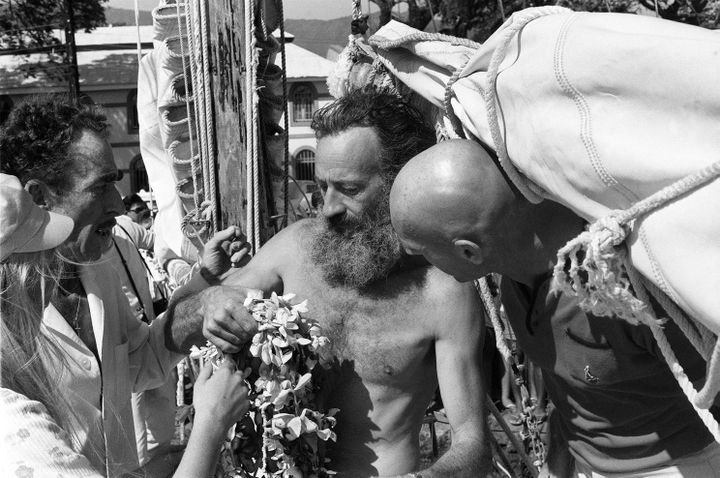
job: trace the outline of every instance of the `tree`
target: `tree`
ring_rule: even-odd
[[[35,76],[45,63],[57,67],[57,63],[66,63],[66,53],[57,34],[58,30],[64,30],[68,15],[61,0],[6,0],[0,4],[0,50],[10,50],[19,55],[41,52],[48,56],[44,62],[27,62],[25,70],[26,75]],[[90,32],[96,27],[105,25],[104,3],[109,0],[72,0],[75,29]]]
[[[720,0],[370,0],[380,8],[380,25],[387,23],[392,17],[392,8],[404,2],[408,7],[408,17],[404,22],[415,28],[424,30],[431,17],[430,11],[436,14],[433,29],[446,34],[467,38],[480,42],[488,38],[513,12],[529,7],[551,5],[559,5],[578,11],[637,13],[657,14],[661,18],[714,29],[720,28]]]

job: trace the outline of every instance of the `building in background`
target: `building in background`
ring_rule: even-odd
[[[143,54],[153,48],[153,26],[136,26],[100,27],[90,33],[77,32],[76,38],[81,97],[103,107],[110,123],[110,141],[118,167],[124,174],[118,188],[123,196],[148,189],[147,176],[140,152],[138,136],[138,117],[136,108],[138,64],[138,43]],[[293,36],[286,33],[286,62],[288,91],[290,175],[297,179],[303,192],[312,191],[312,181],[314,177],[315,141],[310,125],[312,114],[316,109],[332,100],[327,90],[326,79],[333,66],[332,62],[292,43]],[[0,123],[4,121],[14,105],[31,95],[47,93],[63,93],[68,91],[68,83],[62,76],[62,65],[48,64],[44,54],[15,55],[0,53],[0,80]],[[27,76],[25,72],[33,62],[39,65],[34,76]],[[58,38],[63,39],[63,32],[58,32]],[[275,63],[281,64],[279,55]]]

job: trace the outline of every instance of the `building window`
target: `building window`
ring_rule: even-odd
[[[314,109],[316,95],[314,89],[308,85],[300,85],[295,87],[290,98],[293,104],[293,122],[308,122],[312,120],[312,116]]]
[[[133,89],[128,93],[127,100],[126,117],[127,115],[127,126],[128,134],[137,134],[139,130],[139,117],[137,107],[137,89]]]
[[[315,152],[309,149],[304,149],[295,154],[295,175],[297,180],[301,180],[314,181],[315,177]]]
[[[13,101],[9,95],[0,95],[0,125],[4,123],[7,119],[11,112],[13,107]]]
[[[149,182],[145,167],[141,155],[136,155],[131,161],[129,167],[131,193],[138,193],[140,190],[149,191]]]

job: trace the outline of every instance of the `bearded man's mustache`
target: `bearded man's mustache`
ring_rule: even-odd
[[[316,231],[313,240],[312,260],[322,269],[326,281],[332,286],[345,286],[362,289],[379,280],[386,278],[402,256],[402,247],[389,221],[389,211],[384,212],[381,210],[379,214],[368,214],[358,218],[345,215],[324,219],[317,219]]]

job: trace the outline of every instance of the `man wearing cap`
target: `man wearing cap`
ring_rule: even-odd
[[[101,449],[102,462],[92,464],[111,477],[139,468],[131,407],[131,392],[160,386],[183,355],[169,352],[164,343],[165,320],[162,316],[149,325],[137,320],[130,309],[117,273],[107,261],[98,261],[112,245],[111,237],[116,215],[123,214],[125,209],[115,185],[118,173],[107,137],[107,119],[93,106],[76,107],[62,97],[33,98],[16,107],[0,132],[1,172],[15,175],[36,204],[49,211],[66,215],[75,222],[69,238],[57,249],[68,261],[68,267],[44,314],[43,323],[65,354],[65,359],[45,366],[56,368],[61,387],[78,417],[82,441],[88,446]],[[33,219],[25,227],[30,228],[41,219]],[[3,255],[12,248],[3,243]]]

